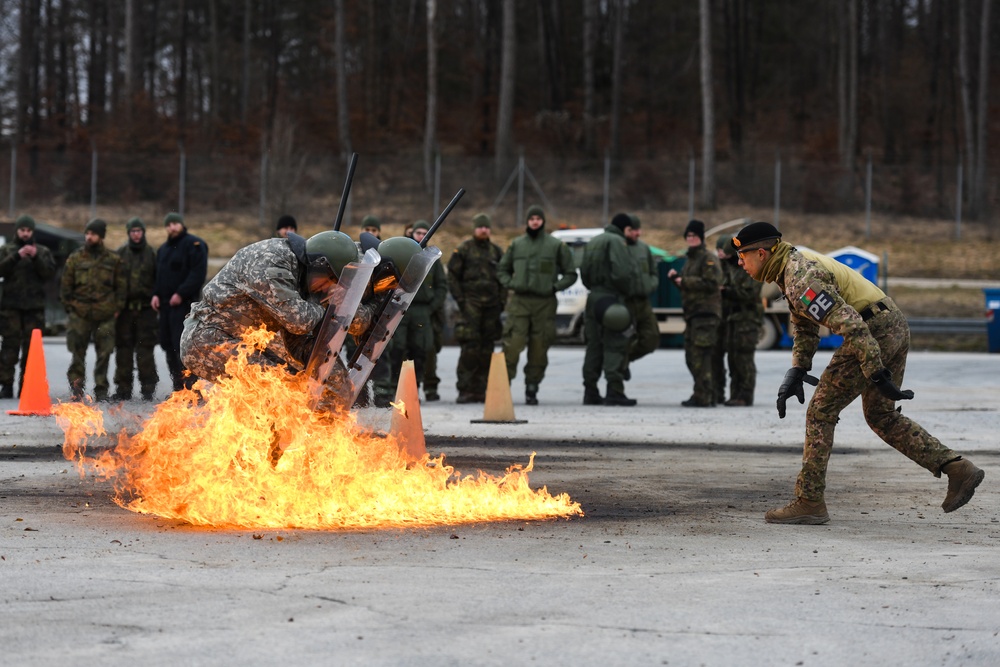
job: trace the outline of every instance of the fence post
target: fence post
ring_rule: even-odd
[[[611,161],[610,155],[606,150],[604,161],[604,174],[603,193],[602,212],[601,219],[598,226],[603,226],[607,224],[609,213],[610,191],[610,183]]]
[[[259,226],[262,231],[266,229],[267,181],[268,161],[268,152],[264,146],[262,146],[260,169],[260,183],[259,187],[260,191],[259,200]]]
[[[695,186],[696,174],[696,161],[693,153],[689,158],[689,194],[688,219],[690,220],[694,219]]]
[[[15,194],[16,190],[17,146],[12,143],[11,148],[11,167],[10,182],[9,205],[9,217],[13,219],[16,208]]]
[[[872,157],[870,148],[867,152],[866,179],[865,194],[865,209],[866,231],[866,239],[870,239],[871,235],[871,211],[872,189]]]
[[[433,209],[433,214],[435,218],[439,215],[439,210],[441,177],[441,156],[439,148],[435,155],[434,189]]]
[[[960,240],[961,236],[962,209],[963,189],[963,167],[961,154],[958,156],[957,177],[956,212],[956,225],[955,236],[956,240]]]
[[[98,153],[96,149],[92,149],[91,180],[90,215],[90,219],[94,219],[96,215],[97,187],[97,179]]]
[[[776,151],[775,174],[774,214],[774,224],[775,228],[780,229],[780,208],[781,186],[781,162],[780,151]]]
[[[518,179],[517,202],[517,214],[516,221],[519,222],[522,218],[523,211],[524,185],[524,175],[525,171],[524,166],[524,158],[523,149],[522,149],[519,156],[518,165]]]
[[[181,143],[180,148],[179,183],[179,190],[178,213],[182,216],[184,215],[185,207],[186,166],[186,156],[183,145]]]

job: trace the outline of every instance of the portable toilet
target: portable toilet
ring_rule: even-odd
[[[879,271],[879,267],[880,261],[877,255],[853,246],[848,246],[828,253],[829,256],[857,271],[874,284],[878,285]]]

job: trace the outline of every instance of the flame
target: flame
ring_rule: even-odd
[[[115,503],[134,512],[182,520],[194,525],[233,528],[349,529],[453,524],[495,520],[536,519],[582,515],[581,507],[564,493],[553,496],[544,488],[531,490],[527,475],[533,468],[534,452],[525,467],[515,463],[500,477],[481,472],[465,476],[444,463],[444,456],[408,460],[391,436],[374,435],[360,427],[353,412],[317,412],[309,408],[308,378],[290,375],[282,368],[249,364],[248,356],[264,347],[273,335],[262,328],[248,330],[237,353],[226,365],[228,377],[210,385],[199,381],[193,390],[175,391],[132,436],[123,428],[113,440],[105,431],[103,412],[84,403],[60,403],[53,410],[65,435],[63,455],[76,463],[82,477],[89,471],[113,483]],[[113,446],[94,449],[111,438]]]
[[[406,406],[404,401],[401,399],[398,401],[390,401],[390,406],[399,412],[404,418],[408,416]]]

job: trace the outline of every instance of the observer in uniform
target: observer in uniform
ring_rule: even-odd
[[[638,217],[630,214],[632,222],[631,231],[626,234],[626,242],[630,253],[639,266],[639,284],[632,295],[626,299],[625,303],[636,326],[636,335],[630,340],[628,348],[628,360],[629,364],[655,351],[659,346],[660,337],[658,324],[650,300],[650,295],[657,290],[659,283],[657,263],[649,246],[640,240],[641,232],[641,224]],[[627,369],[626,378],[631,376]]]
[[[491,242],[491,219],[486,213],[479,213],[473,217],[473,237],[464,241],[454,252],[448,263],[448,283],[450,291],[459,308],[459,316],[455,326],[455,337],[461,346],[457,370],[458,403],[484,402],[494,342],[501,336],[501,315],[507,291],[498,280],[498,266],[503,253],[500,247]]]
[[[358,260],[357,245],[344,233],[327,230],[307,239],[290,232],[287,237],[262,240],[240,249],[202,290],[202,299],[192,305],[181,336],[181,356],[184,364],[196,376],[213,382],[226,374],[225,363],[234,357],[246,329],[262,325],[276,334],[264,350],[251,356],[251,362],[266,365],[286,365],[293,373],[305,369],[314,344],[314,334],[322,322],[326,309],[320,302],[319,295],[325,295],[347,263]]]
[[[22,215],[15,223],[16,238],[0,247],[0,276],[3,280],[3,294],[0,303],[0,334],[3,340],[0,349],[0,398],[13,398],[14,373],[20,357],[20,383],[23,387],[25,368],[33,329],[45,329],[45,282],[55,274],[56,266],[51,250],[35,243],[34,235],[36,224],[32,216]]]
[[[442,306],[447,296],[448,289],[443,268],[436,261],[413,298],[393,335],[391,346],[392,372],[392,383],[397,386],[403,360],[413,360],[415,377],[418,386],[423,385],[425,377],[425,364],[429,351],[434,347],[434,337],[432,325],[432,312]],[[418,220],[413,227],[413,240],[420,244],[430,227],[425,220]]]
[[[132,373],[137,370],[143,400],[152,400],[158,381],[154,352],[158,337],[158,315],[151,305],[155,285],[156,267],[156,255],[146,240],[144,223],[137,217],[129,220],[126,226],[128,240],[116,251],[122,261],[122,269],[126,287],[126,298],[125,307],[116,320],[116,367],[115,372],[116,400],[128,400],[132,398],[134,378]]]
[[[785,417],[786,400],[793,396],[804,402],[803,381],[816,382],[808,375],[819,341],[819,328],[821,324],[845,339],[822,373],[806,413],[806,430],[802,467],[795,486],[796,500],[785,507],[767,512],[764,518],[770,523],[821,524],[830,521],[824,498],[827,466],[833,445],[834,430],[841,411],[860,395],[867,425],[885,442],[939,478],[943,472],[949,477],[947,494],[941,508],[946,512],[954,511],[970,501],[985,472],[947,447],[896,408],[895,401],[913,398],[913,391],[901,391],[909,344],[908,322],[892,300],[859,273],[829,257],[798,250],[781,240],[781,233],[768,222],[755,222],[742,229],[734,239],[742,268],[757,281],[776,283],[788,302],[793,331],[792,368],[788,370],[778,391],[777,408],[780,419]]]
[[[740,268],[731,235],[722,235],[717,242],[717,253],[723,273],[723,285],[722,289],[723,315],[718,343],[714,355],[713,377],[717,401],[725,400],[725,406],[753,406],[756,379],[755,352],[759,341],[763,314],[763,306],[760,299],[762,285]],[[726,374],[723,356],[729,369],[730,381],[730,399],[724,399]]]
[[[109,399],[108,365],[115,346],[115,321],[125,304],[125,280],[120,257],[103,245],[107,226],[105,220],[93,219],[85,226],[85,244],[69,256],[65,265],[60,288],[60,299],[69,314],[66,338],[67,346],[73,357],[67,372],[73,400],[81,400],[84,393],[86,366],[86,354],[90,341],[94,342],[96,357],[94,372],[94,398],[99,401]]]
[[[600,405],[633,406],[638,402],[624,394],[624,378],[627,367],[627,353],[629,341],[634,332],[629,313],[624,304],[626,299],[637,294],[635,290],[642,284],[639,267],[628,250],[626,236],[631,230],[632,220],[626,213],[618,213],[601,234],[595,237],[586,245],[580,269],[581,280],[589,290],[585,312],[585,327],[586,347],[583,365],[584,405]],[[603,372],[606,383],[606,395],[602,398],[597,384]]]
[[[510,291],[502,337],[508,377],[511,381],[516,375],[520,355],[527,345],[527,359],[524,367],[525,397],[527,405],[538,404],[537,393],[548,364],[547,351],[555,341],[557,300],[555,293],[572,286],[577,278],[572,251],[561,241],[545,232],[545,211],[539,206],[532,206],[527,210],[525,234],[514,239],[499,263],[498,276],[501,284]]]
[[[708,253],[704,244],[705,230],[704,223],[698,220],[691,220],[685,229],[684,237],[688,246],[687,259],[680,273],[672,268],[668,274],[681,292],[683,313],[685,321],[684,343],[686,364],[693,378],[694,384],[692,396],[681,404],[687,407],[713,407],[715,402],[712,354],[717,342],[722,312],[722,301],[720,291],[722,284],[722,273],[716,255]]]

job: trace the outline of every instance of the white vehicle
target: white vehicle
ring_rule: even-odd
[[[585,246],[592,239],[603,232],[604,228],[584,228],[582,229],[563,229],[552,231],[551,235],[568,245],[573,253],[575,265],[577,269],[578,279],[572,286],[557,293],[556,331],[559,338],[583,342],[583,322],[587,296],[589,292],[579,277],[579,267],[581,263]]]

